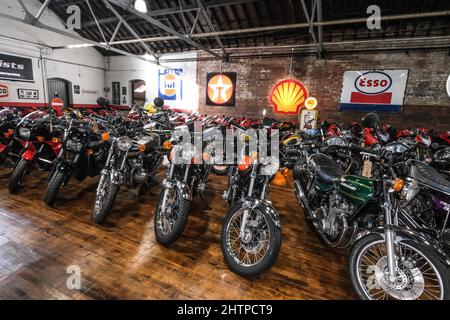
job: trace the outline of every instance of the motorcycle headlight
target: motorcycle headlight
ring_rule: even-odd
[[[20,127],[18,131],[18,134],[21,139],[27,140],[29,139],[31,134],[31,130],[29,128],[21,127]]]
[[[262,164],[261,169],[261,173],[262,175],[271,176],[275,175],[278,171],[280,167],[280,161],[278,157],[272,156],[264,159],[261,163]]]
[[[75,141],[71,140],[68,140],[66,143],[66,148],[71,151],[76,152],[80,152],[83,146],[84,145],[80,142]]]
[[[131,147],[132,146],[132,142],[130,138],[126,136],[122,136],[124,137],[120,137],[117,141],[117,146],[120,151],[124,152],[128,151]]]

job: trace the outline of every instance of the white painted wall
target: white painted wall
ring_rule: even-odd
[[[93,48],[52,50],[46,49],[42,52],[44,59],[42,64],[40,57],[41,52],[36,46],[17,42],[0,37],[0,52],[2,53],[32,58],[35,83],[5,81],[0,79],[0,84],[7,85],[9,89],[9,98],[0,98],[0,102],[45,103],[44,90],[47,94],[45,78],[62,78],[69,81],[74,85],[80,85],[81,89],[95,93],[83,93],[79,95],[73,95],[73,105],[86,105],[95,104],[98,97],[104,95],[105,74],[104,70],[105,64],[104,57]],[[58,34],[33,27],[22,23],[0,18],[0,35],[11,38],[25,40],[52,47],[57,47],[77,43],[77,41]],[[1,0],[0,5],[0,12],[22,18],[26,15],[17,0]],[[46,9],[41,18],[42,23],[61,29],[65,29],[63,22],[50,10]],[[40,91],[40,100],[18,100],[17,88],[30,89],[36,89]],[[38,11],[41,5],[38,0],[22,0],[33,15]]]
[[[107,70],[105,74],[106,87],[112,88],[112,82],[120,82],[121,87],[127,87],[127,91],[126,100],[129,105],[131,101],[131,92],[130,81],[139,79],[145,81],[147,86],[146,98],[148,102],[152,102],[154,98],[158,96],[158,91],[159,85],[158,78],[160,67],[151,63],[128,57],[119,56],[115,57],[111,57],[109,62],[106,63]],[[197,111],[199,102],[199,91],[197,81],[197,62],[167,63],[162,64],[166,67],[173,69],[183,69],[182,80],[183,98],[175,101],[166,101],[166,105],[179,109]],[[168,55],[161,56],[161,59],[185,58],[196,58],[198,53],[182,53],[184,54]],[[107,94],[108,99],[112,100],[112,90]],[[121,91],[121,102],[123,102],[123,96]]]

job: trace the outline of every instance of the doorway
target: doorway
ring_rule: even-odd
[[[58,78],[52,78],[47,80],[48,93],[49,99],[49,103],[51,103],[51,101],[55,96],[57,94],[59,98],[63,100],[64,102],[64,107],[66,108],[70,107],[72,103],[71,88],[71,83],[68,81],[64,79]]]
[[[131,91],[132,95],[131,99],[132,105],[137,104],[143,106],[145,105],[146,101],[146,82],[142,80],[132,80],[131,82],[130,80],[131,87]]]

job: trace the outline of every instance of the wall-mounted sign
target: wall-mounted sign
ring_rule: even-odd
[[[74,94],[81,94],[81,90],[80,85],[76,85],[72,86],[74,87]]]
[[[0,79],[6,80],[17,81],[25,81],[32,82],[34,81],[33,72],[32,61],[31,59],[3,54],[0,54]]]
[[[0,85],[0,98],[7,97],[8,97],[9,93],[8,91],[8,87],[5,85]]]
[[[207,76],[206,104],[212,106],[227,106],[231,107],[235,105],[236,89],[236,84],[237,74],[234,72],[227,73],[208,73]]]
[[[447,92],[450,98],[450,74],[447,80],[446,89],[447,87]]]
[[[348,71],[344,73],[343,84],[340,103],[340,110],[343,111],[382,112],[400,112],[402,109],[408,76],[408,70],[376,70],[372,71]]]
[[[318,103],[317,99],[313,97],[308,97],[310,98],[306,99],[305,104],[306,109],[311,110],[317,109]]]
[[[121,104],[120,97],[120,88],[121,90],[120,82],[112,82],[112,104],[115,105],[119,105]]]
[[[34,100],[39,99],[39,90],[29,89],[18,89],[18,98],[21,99],[27,99]]]
[[[166,69],[159,71],[159,97],[165,100],[182,100],[183,93],[182,86],[182,77],[183,69]]]
[[[127,95],[127,87],[122,87],[122,95]]]
[[[306,87],[300,82],[294,79],[286,79],[281,81],[280,81],[275,85],[271,91],[269,98],[270,103],[274,106],[275,113],[298,115],[300,110],[303,106],[305,102],[308,97],[308,92]]]
[[[84,88],[81,92],[83,93],[81,94],[87,94],[98,95],[99,93],[99,91],[95,90],[84,90]]]

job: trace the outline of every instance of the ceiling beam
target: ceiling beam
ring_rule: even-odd
[[[130,7],[127,0],[106,0],[109,2],[118,6],[124,10],[128,11],[133,14],[143,19],[157,27],[178,38],[179,39],[184,41],[189,44],[218,58],[221,58],[221,55],[214,51],[205,47],[188,37],[180,33],[164,24],[152,17],[144,13],[135,10],[133,6]]]
[[[155,10],[150,11],[146,14],[152,17],[156,17],[160,16],[167,15],[177,14],[185,12],[197,11],[201,8],[196,4],[184,5],[180,10],[180,7],[174,7]],[[225,6],[256,2],[263,1],[261,0],[213,0],[215,1],[210,1],[204,4],[205,8],[208,9]],[[119,20],[115,17],[111,17],[109,18],[100,19],[97,21],[101,24],[110,23],[115,23]],[[95,21],[89,21],[82,24],[82,27],[90,27],[96,25]],[[131,15],[123,18],[127,19],[127,21],[131,22],[139,19],[138,17]]]
[[[211,32],[217,32],[210,17],[206,8],[202,2],[202,0],[196,0],[196,2]],[[216,41],[221,49],[223,57],[226,61],[228,55],[222,42],[219,36],[217,34],[215,37]]]

